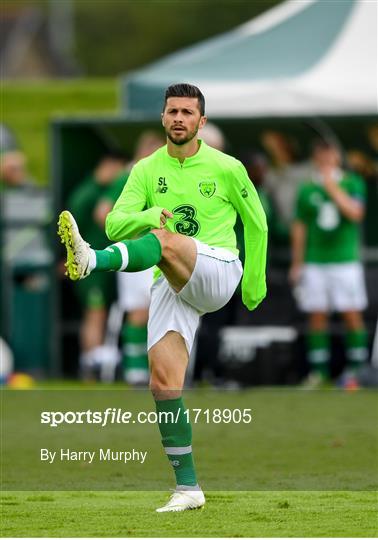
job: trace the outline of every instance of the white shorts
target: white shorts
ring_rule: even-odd
[[[360,311],[366,308],[367,304],[367,298],[362,265],[356,261],[349,263],[327,264],[306,264],[303,269],[303,272],[298,285],[295,290],[295,295],[297,299],[300,309],[306,312],[332,312],[330,311],[343,312],[351,310]]]
[[[228,250],[221,248],[214,248],[195,240],[197,248],[197,260],[191,278],[179,293],[172,288],[165,277],[161,276],[154,284],[151,290],[151,301],[148,326],[148,350],[157,343],[169,331],[176,331],[182,335],[186,343],[189,355],[192,348],[197,327],[199,323],[199,317],[205,313],[219,310],[231,299],[241,278],[243,271],[241,263],[237,256]]]
[[[119,306],[126,312],[133,311],[137,309],[148,309],[150,304],[151,291],[151,287],[153,283],[153,268],[152,268],[138,272],[129,272],[131,273],[121,272],[117,272],[118,296]]]

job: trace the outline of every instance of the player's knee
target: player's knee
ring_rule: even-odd
[[[153,396],[157,400],[166,399],[170,399],[171,390],[169,383],[165,380],[161,378],[151,375],[150,382],[150,390]]]
[[[150,389],[155,400],[157,401],[161,401],[173,399],[176,399],[182,395],[182,389],[174,389],[165,386],[155,385],[151,381],[150,385]]]
[[[327,313],[319,312],[312,312],[314,313],[310,313],[309,320],[309,325],[311,330],[314,331],[325,331],[328,327],[328,315]]]
[[[364,323],[363,318],[361,312],[355,311],[348,311],[346,312],[342,312],[342,316],[344,320],[346,326],[348,330],[355,331],[359,331],[364,330]]]
[[[169,389],[169,379],[168,375],[165,370],[160,369],[157,367],[152,365],[151,368],[150,389],[152,393],[159,392]]]
[[[151,362],[151,366],[150,389],[155,398],[160,399],[171,399],[171,394],[176,396],[177,391],[181,392],[181,386],[178,381],[175,380],[175,376],[170,372],[162,366],[160,362],[158,363]]]
[[[146,326],[148,321],[148,309],[137,309],[130,311],[127,315],[127,322],[132,325],[137,327],[141,327],[142,328]]]
[[[150,232],[156,235],[160,242],[162,250],[162,258],[167,261],[172,262],[177,258],[177,247],[178,249],[177,240],[177,234],[171,232],[164,229],[155,229]]]

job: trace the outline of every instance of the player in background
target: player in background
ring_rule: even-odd
[[[224,152],[226,147],[226,142],[224,134],[218,126],[210,122],[206,122],[206,123],[200,131],[199,129],[199,138],[204,141],[207,145],[212,147],[219,151]]]
[[[103,343],[108,310],[114,294],[114,276],[104,273],[91,275],[89,279],[80,283],[74,288],[82,309],[82,318],[80,326],[80,358],[79,362],[81,375],[84,379],[93,379],[95,371],[103,361],[102,347]],[[74,214],[83,233],[91,244],[105,248],[108,242],[103,228],[95,220],[94,211],[98,202],[105,192],[125,167],[126,161],[124,155],[114,152],[110,152],[101,157],[95,169],[73,190],[68,201],[68,207]]]
[[[131,385],[147,385],[149,380],[149,373],[147,351],[147,331],[148,311],[150,303],[150,291],[153,281],[153,268],[149,268],[141,272],[130,273],[122,272],[117,273],[117,282],[118,302],[120,307],[126,314],[122,328],[121,335],[122,361],[124,380]],[[138,138],[133,159],[119,177],[109,187],[100,200],[95,210],[95,219],[104,230],[106,217],[121,194],[133,166],[140,160],[148,156],[163,145],[165,140],[162,134],[152,131],[145,131]]]
[[[296,289],[299,308],[309,314],[309,326],[307,339],[307,348],[311,371],[305,383],[309,388],[314,388],[329,380],[330,342],[328,330],[328,319],[331,312],[340,312],[346,327],[346,355],[348,364],[341,379],[342,385],[353,390],[358,385],[356,375],[357,370],[368,358],[367,336],[361,312],[368,305],[362,267],[360,260],[360,224],[363,219],[365,194],[363,180],[353,173],[347,173],[340,168],[341,156],[337,146],[321,140],[315,142],[312,155],[315,171],[312,178],[303,183],[298,191],[296,215],[292,228],[292,263],[289,276]]]
[[[199,508],[205,504],[205,497],[197,482],[192,452],[192,429],[184,410],[182,391],[189,357],[200,316],[205,313],[218,310],[226,304],[232,296],[243,274],[242,287],[243,303],[251,310],[256,308],[266,295],[265,269],[266,265],[267,231],[265,215],[255,190],[243,166],[239,161],[208,146],[198,138],[198,131],[206,122],[204,97],[198,88],[188,84],[176,84],[167,89],[161,118],[167,137],[167,144],[135,165],[120,197],[106,220],[107,237],[117,242],[104,250],[93,250],[81,237],[73,216],[67,211],[62,212],[59,219],[59,233],[67,249],[67,271],[72,280],[82,279],[93,273],[107,271],[140,271],[155,265],[159,268],[152,290],[148,326],[148,351],[151,375],[150,386],[155,400],[157,412],[171,412],[176,421],[161,421],[159,425],[163,446],[175,472],[177,487],[168,503],[156,511],[163,512]],[[237,213],[241,216],[245,230],[245,244],[246,259],[243,271],[236,246],[234,227]],[[137,240],[127,240],[147,229],[151,231]]]

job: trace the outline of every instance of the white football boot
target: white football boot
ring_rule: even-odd
[[[80,234],[78,227],[74,218],[70,212],[66,210],[60,213],[58,224],[58,234],[65,245],[67,252],[67,261],[65,265],[67,269],[66,276],[67,274],[72,281],[83,279],[89,275],[91,271],[90,266],[90,245],[84,241]]]
[[[156,512],[180,512],[180,511],[196,509],[203,507],[205,503],[205,497],[203,492],[201,489],[195,490],[184,490],[176,489],[172,495],[170,499],[166,505],[160,508],[156,509]]]

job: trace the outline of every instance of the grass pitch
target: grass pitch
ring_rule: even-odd
[[[139,437],[138,444],[130,431],[125,430],[122,437],[132,444],[147,448],[152,437],[153,444],[148,464],[137,469],[127,468],[119,469],[83,468],[78,464],[66,469],[48,464],[33,470],[33,430],[29,426],[20,431],[21,419],[27,417],[25,402],[31,392],[24,392],[18,416],[3,412],[4,436],[11,430],[18,430],[22,437],[3,445],[3,484],[2,503],[2,537],[13,537],[278,537],[282,536],[297,537],[376,537],[378,529],[376,488],[378,471],[377,432],[377,394],[368,390],[347,394],[341,391],[305,392],[294,389],[255,389],[237,393],[198,391],[187,393],[186,402],[188,407],[251,407],[253,415],[250,431],[232,426],[201,423],[193,426],[195,458],[197,462],[199,478],[207,498],[207,504],[203,510],[171,514],[156,514],[155,509],[167,500],[170,492],[161,490],[173,486],[173,475],[159,446],[157,427],[134,433]],[[147,396],[129,393],[123,397],[126,407],[146,405]],[[90,400],[89,392],[77,391],[77,402],[70,401],[71,409]],[[71,433],[67,446],[74,447],[80,429]],[[110,429],[102,433],[109,439],[117,440],[118,434]],[[51,409],[59,409],[59,395],[54,402],[48,397]],[[91,488],[91,481],[103,486],[103,492]],[[29,411],[40,410],[30,397]],[[104,392],[101,403],[105,406],[111,393]],[[19,467],[19,474],[8,474],[9,467]],[[156,476],[146,489],[146,475]],[[127,480],[130,491],[121,491]],[[85,431],[85,443],[89,444],[89,432]],[[72,491],[73,479],[77,479],[76,491]],[[50,480],[56,475],[56,488]],[[165,486],[154,489],[153,485]]]
[[[200,537],[377,537],[377,501],[375,492],[211,492],[207,494],[207,504],[202,510],[170,514],[157,514],[154,509],[164,503],[167,497],[166,493],[154,492],[13,492],[2,495],[3,513],[3,536],[10,537]]]

